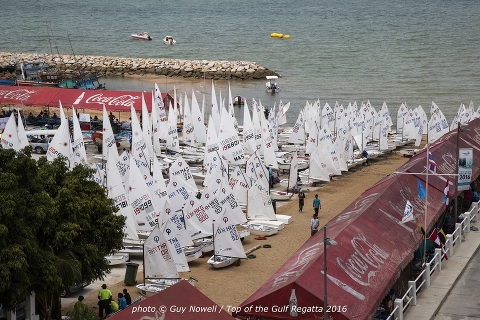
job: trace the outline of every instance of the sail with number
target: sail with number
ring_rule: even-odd
[[[144,245],[144,264],[145,272],[144,276],[146,279],[151,278],[178,278],[178,274],[175,263],[168,247],[167,241],[157,225],[151,232]]]
[[[229,217],[225,210],[213,224],[214,228],[214,254],[217,255],[229,257],[246,258],[246,255],[235,225],[233,221]]]

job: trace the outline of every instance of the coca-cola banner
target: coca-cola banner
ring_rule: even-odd
[[[142,103],[141,98],[142,92],[105,90],[85,90],[58,88],[28,87],[4,86],[0,86],[0,105],[13,105],[38,106],[43,107],[47,106],[54,107],[59,107],[59,100],[64,107],[74,107],[77,109],[102,110],[102,106],[105,104],[107,111],[130,112],[130,107],[133,106],[137,112],[141,112],[142,108]],[[173,104],[173,98],[166,93],[162,93],[162,98],[166,105]],[[151,92],[144,92],[145,101],[152,101]],[[151,111],[151,105],[147,103],[149,111]]]

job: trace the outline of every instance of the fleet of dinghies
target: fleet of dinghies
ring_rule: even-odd
[[[438,106],[432,102],[429,121],[421,106],[411,109],[403,102],[396,115],[397,131],[392,133],[393,122],[386,104],[377,112],[368,101],[358,106],[355,102],[345,107],[337,103],[331,108],[327,102],[322,108],[319,100],[312,104],[307,102],[300,111],[292,129],[283,131],[278,128],[287,123],[286,115],[291,103],[268,109],[253,98],[250,109],[244,100],[243,127],[239,127],[234,114],[231,92],[229,86],[227,109],[221,97],[218,104],[213,83],[211,107],[205,116],[205,98],[201,108],[193,90],[190,97],[186,94],[178,100],[174,89],[174,104],[164,105],[159,88],[156,83],[150,107],[142,97],[142,127],[132,106],[131,111],[132,149],[119,155],[106,109],[103,107],[103,135],[102,164],[88,164],[79,122],[73,111],[73,139],[60,101],[61,124],[46,153],[49,161],[61,157],[72,167],[79,165],[91,165],[96,171],[94,179],[105,188],[108,195],[119,209],[117,213],[126,217],[124,247],[120,253],[127,253],[131,256],[140,255],[144,257],[145,277],[149,282],[137,286],[141,293],[150,295],[180,280],[179,272],[189,272],[188,263],[212,251],[208,264],[220,268],[235,264],[247,257],[240,240],[249,235],[272,236],[291,222],[291,216],[275,214],[271,200],[290,200],[293,195],[290,191],[299,186],[319,182],[329,182],[333,176],[340,176],[351,168],[379,155],[410,143],[418,147],[423,135],[428,134],[428,141],[432,142],[457,126],[480,116],[480,110],[475,111],[472,102],[467,109],[463,104],[450,127]],[[13,114],[7,122],[1,141],[3,147],[18,150],[26,146],[28,133],[22,126],[17,127]],[[280,183],[286,191],[274,191],[269,189],[269,169],[289,170],[289,178]],[[177,125],[179,118],[183,124],[182,135],[178,134]]]

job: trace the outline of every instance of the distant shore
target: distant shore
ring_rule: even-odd
[[[147,75],[189,78],[202,78],[218,80],[221,79],[241,79],[245,80],[252,79],[262,79],[270,75],[280,75],[275,72],[255,62],[241,61],[221,61],[199,60],[168,59],[132,58],[99,56],[65,55],[44,55],[40,56],[32,53],[18,53],[0,52],[0,66],[3,67],[13,65],[17,62],[24,63],[33,63],[39,61],[45,61],[50,67],[58,69],[68,74],[73,74],[77,72],[87,72],[104,76]]]

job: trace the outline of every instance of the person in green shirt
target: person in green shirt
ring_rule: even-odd
[[[99,304],[98,302],[99,308],[99,315],[100,319],[105,319],[111,312],[110,302],[112,298],[112,294],[110,290],[108,289],[106,284],[103,284],[101,289],[98,294]],[[104,309],[105,311],[105,317],[103,314]]]

